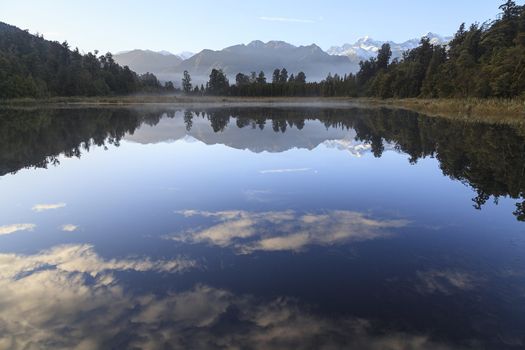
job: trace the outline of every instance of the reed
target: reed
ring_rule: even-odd
[[[438,116],[456,120],[470,121],[475,122],[486,122],[502,124],[525,124],[525,100],[521,99],[479,99],[475,98],[463,99],[428,99],[412,98],[409,99],[368,100],[369,104],[389,107],[409,109],[430,116]]]

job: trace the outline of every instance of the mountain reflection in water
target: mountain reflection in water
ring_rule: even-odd
[[[519,349],[525,347],[525,174],[525,129],[519,127],[455,122],[400,110],[381,109],[271,108],[174,108],[156,106],[139,108],[0,110],[0,335],[1,349],[189,348],[308,349],[312,348],[399,349]]]
[[[322,109],[220,108],[197,110],[148,110],[124,109],[38,110],[34,112],[6,110],[0,111],[0,175],[31,167],[46,167],[51,164],[56,165],[61,154],[67,157],[77,157],[94,146],[119,145],[123,137],[141,143],[149,143],[181,139],[189,136],[208,144],[220,143],[235,148],[242,149],[246,148],[254,152],[283,152],[294,147],[312,149],[323,143],[329,146],[346,149],[358,156],[364,151],[370,150],[376,157],[381,157],[385,149],[395,149],[408,155],[413,164],[426,157],[438,158],[443,174],[471,186],[478,194],[473,200],[475,209],[479,209],[492,197],[494,201],[503,196],[519,199],[514,214],[518,220],[525,221],[525,130],[502,125],[459,122],[427,117],[403,110],[377,109]],[[240,129],[252,129],[243,133],[228,127],[232,122]],[[305,128],[306,122],[318,119],[319,124]],[[141,126],[158,126],[146,132],[140,133]],[[278,137],[277,133],[287,133],[287,137]],[[139,129],[139,135],[133,135]]]

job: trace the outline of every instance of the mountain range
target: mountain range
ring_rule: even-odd
[[[352,59],[365,60],[376,56],[378,51],[384,43],[390,44],[392,52],[392,59],[401,58],[403,52],[408,50],[413,49],[419,45],[421,39],[411,39],[401,43],[397,43],[392,41],[378,41],[366,36],[356,41],[354,44],[345,44],[341,46],[333,46],[326,51],[331,55],[337,55],[346,56]],[[428,38],[433,45],[443,45],[448,43],[453,38],[449,37],[444,37],[434,33],[430,32],[422,36]]]
[[[212,50],[206,49],[196,54],[185,52],[177,55],[166,51],[155,52],[150,50],[135,50],[118,53],[113,57],[119,64],[128,66],[138,73],[152,72],[163,81],[171,80],[178,86],[185,69],[189,72],[195,84],[202,84],[206,82],[212,68],[221,68],[233,84],[237,72],[246,73],[264,71],[269,82],[275,68],[286,68],[290,74],[305,71],[308,81],[318,81],[324,79],[329,73],[343,75],[349,73],[355,73],[359,68],[359,62],[376,56],[378,51],[383,43],[390,43],[392,50],[392,58],[399,58],[404,51],[412,49],[418,46],[420,39],[411,39],[399,44],[392,41],[378,41],[366,36],[358,40],[353,44],[345,44],[341,46],[334,46],[325,51],[315,44],[304,46],[297,46],[281,41],[270,41],[265,43],[258,40],[245,44],[234,45],[220,50]],[[433,44],[445,44],[451,39],[432,33],[425,34]]]
[[[156,52],[149,50],[139,50],[138,49],[129,51],[117,53],[114,58],[120,65],[129,67],[134,71],[141,74],[148,72],[156,74],[167,71],[179,65],[184,59],[177,55],[172,54],[166,51]]]
[[[321,146],[347,152],[350,156],[361,157],[371,152],[371,145],[355,139],[356,133],[353,129],[348,130],[340,128],[327,128],[324,124],[317,121],[307,121],[301,130],[293,127],[286,128],[286,134],[273,131],[270,124],[263,129],[249,127],[237,128],[235,118],[219,133],[215,132],[206,118],[193,118],[192,128],[188,132],[184,120],[184,113],[179,111],[175,113],[175,118],[163,118],[154,126],[144,124],[132,134],[127,135],[125,139],[132,142],[144,144],[179,141],[192,142],[198,141],[208,145],[224,145],[231,148],[258,153],[264,152],[275,153],[285,152],[294,148],[312,150]],[[394,150],[393,145],[384,141],[384,150]]]

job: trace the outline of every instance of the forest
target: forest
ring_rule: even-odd
[[[499,8],[500,12],[496,20],[480,24],[461,25],[451,41],[445,46],[432,44],[426,36],[422,38],[418,47],[403,53],[402,58],[391,60],[392,52],[389,44],[383,44],[376,57],[360,62],[359,72],[342,75],[330,74],[321,82],[308,82],[305,72],[288,72],[286,68],[276,68],[271,77],[267,78],[264,72],[238,73],[232,85],[222,70],[213,69],[206,84],[192,86],[190,73],[185,70],[182,82],[182,91],[188,95],[245,96],[276,97],[280,96],[410,98],[525,98],[525,6],[520,6],[511,0],[506,0]],[[116,63],[111,53],[99,56],[97,52],[81,54],[77,48],[72,51],[67,42],[62,43],[45,40],[40,34],[32,35],[13,26],[0,22],[0,99],[24,97],[127,95],[137,93],[174,93],[180,91],[170,82],[162,83],[151,73],[140,75]]]
[[[174,86],[170,81],[162,85],[154,75],[149,73],[138,75],[127,67],[122,67],[115,62],[111,53],[98,56],[98,52],[81,54],[78,49],[71,50],[67,42],[59,43],[46,40],[40,35],[33,35],[16,27],[0,22],[0,99],[26,97],[40,98],[52,96],[85,96],[122,95],[140,92],[155,92],[174,91]]]
[[[490,23],[472,24],[468,29],[463,23],[447,46],[431,45],[427,38],[422,38],[419,47],[404,53],[402,60],[389,62],[391,53],[388,45],[384,45],[378,54],[377,58],[361,63],[359,72],[355,77],[359,91],[365,95],[385,98],[426,97],[432,98],[467,97],[497,97],[501,98],[524,97],[525,87],[525,6],[519,6],[513,1],[509,0],[499,7],[501,11],[498,19]]]

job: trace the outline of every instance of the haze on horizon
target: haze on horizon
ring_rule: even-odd
[[[400,42],[432,32],[445,36],[452,35],[461,23],[482,22],[496,18],[495,7],[498,2],[467,0],[459,2],[447,0],[431,5],[426,2],[403,0],[394,3],[388,0],[364,1],[353,1],[330,0],[319,3],[305,3],[301,1],[283,1],[270,0],[265,2],[228,0],[218,5],[215,1],[204,0],[197,3],[188,1],[114,1],[110,3],[99,0],[81,3],[62,0],[47,2],[35,0],[20,0],[0,3],[0,20],[35,33],[42,33],[48,40],[68,41],[72,47],[78,47],[82,51],[118,52],[138,48],[158,51],[165,50],[176,53],[184,51],[198,52],[204,49],[221,49],[225,47],[254,40],[281,40],[296,45],[307,45],[315,43],[325,50],[332,46],[352,42],[366,35],[379,40],[391,40]]]

